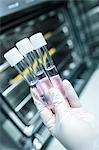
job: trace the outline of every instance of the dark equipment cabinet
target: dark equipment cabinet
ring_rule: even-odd
[[[0,104],[1,110],[1,120],[2,132],[6,135],[10,137],[9,139],[8,146],[10,150],[14,142],[16,149],[38,149],[42,149],[46,145],[48,145],[48,142],[51,137],[49,132],[42,122],[42,121],[33,102],[30,92],[29,88],[26,83],[21,76],[17,73],[15,69],[10,67],[8,63],[5,61],[3,56],[5,52],[14,47],[16,42],[26,37],[29,37],[37,32],[42,32],[44,35],[48,43],[48,48],[58,69],[60,75],[63,79],[67,79],[71,81],[75,89],[79,95],[93,72],[95,70],[95,66],[90,56],[85,52],[89,49],[89,45],[82,40],[79,33],[80,32],[75,20],[75,16],[78,18],[78,22],[82,25],[82,23],[76,13],[73,13],[73,11],[77,11],[77,9],[71,1],[57,1],[37,0],[31,1],[33,0],[19,0],[15,1],[11,0],[12,1],[3,1],[2,5],[1,16],[0,45],[0,53],[1,51],[0,60],[0,98],[1,106]]]
[[[84,42],[84,45],[87,45],[85,49],[86,49],[85,51],[86,55],[87,55],[93,59],[95,62],[95,60],[99,60],[99,1],[97,0],[93,1],[93,0],[82,0],[78,1],[71,1],[70,6],[71,4],[73,8],[72,12],[75,17],[76,15],[76,18],[74,17],[76,20],[76,25],[79,31],[80,38],[82,39],[82,42]]]

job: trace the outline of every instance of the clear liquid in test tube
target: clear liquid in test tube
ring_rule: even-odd
[[[53,86],[54,87],[58,88],[60,90],[66,100],[66,93],[61,79],[58,73],[56,66],[55,66],[53,61],[50,55],[49,54],[48,50],[46,45],[48,44],[46,42],[43,35],[41,34],[43,33],[39,33],[32,35],[30,38],[30,40],[34,48],[37,52],[39,56],[42,60],[42,62],[47,73],[49,78],[50,79]]]
[[[45,95],[46,99],[46,101],[49,107],[52,107],[52,103],[48,94],[49,90],[52,86],[52,85],[48,77],[47,76],[46,72],[45,72],[43,67],[41,63],[40,62],[38,55],[39,54],[35,51],[34,50],[34,49],[31,43],[28,38],[24,38],[24,39],[16,43],[16,46],[20,52],[21,53],[28,64],[32,69],[33,72],[39,80],[37,84],[36,85],[40,92],[44,94],[42,95]]]
[[[15,67],[17,71],[21,74],[26,81],[28,85],[32,88],[34,93],[35,93],[39,96],[41,96],[44,103],[46,103],[46,105],[47,105],[45,96],[42,91],[37,88],[37,85],[39,81],[38,80],[38,79],[33,72],[30,66],[28,66],[26,61],[22,55],[21,55],[17,49],[18,48],[13,47],[15,48],[13,48],[7,52],[4,56],[5,58],[11,66],[11,67]]]

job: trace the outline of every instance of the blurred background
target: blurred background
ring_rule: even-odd
[[[62,79],[68,79],[73,85],[80,98],[79,98],[83,106],[89,111],[95,114],[98,119],[99,119],[99,57],[99,0],[78,0],[80,1],[72,0],[0,0],[0,18],[1,22],[0,37],[0,150],[55,150],[53,149],[62,150],[66,149],[54,138],[50,134],[46,127],[44,126],[31,97],[30,91],[28,86],[26,83],[14,68],[11,68],[5,60],[3,56],[5,52],[14,47],[16,42],[26,37],[30,37],[33,33],[41,32],[43,33],[48,43],[48,48],[58,69],[60,75]]]

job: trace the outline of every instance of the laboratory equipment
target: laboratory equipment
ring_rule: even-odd
[[[19,41],[19,42],[16,43],[16,45],[20,52],[23,56],[24,58],[27,62],[29,66],[30,67],[31,67],[34,73],[38,79],[39,80],[36,85],[39,90],[43,93],[44,96],[45,94],[47,101],[46,99],[48,106],[52,105],[51,100],[50,102],[50,98],[48,94],[49,90],[52,86],[52,85],[41,63],[40,64],[40,60],[36,51],[34,51],[34,49],[28,38],[24,38],[24,39]]]
[[[42,127],[38,130],[38,132],[34,134],[33,144],[35,149],[40,150],[43,146],[45,142],[46,144],[47,139],[50,137],[50,133],[48,129],[43,125],[44,126],[40,126]]]
[[[39,56],[42,60],[42,64],[43,64],[48,76],[49,77],[51,82],[54,87],[59,89],[63,95],[66,100],[66,93],[63,86],[62,81],[58,73],[56,66],[55,66],[53,61],[50,55],[49,54],[48,50],[46,44],[47,46],[47,43],[44,38],[42,34],[43,33],[36,33],[36,34],[31,36],[30,39],[31,42],[34,48],[38,53]]]
[[[35,128],[32,133],[31,141],[34,136],[34,133],[36,133],[39,131],[36,131],[42,127],[40,125],[42,122],[40,117],[34,121],[33,121],[37,114],[39,114],[36,109],[30,94],[30,91],[28,85],[17,72],[15,68],[11,68],[5,60],[3,56],[8,50],[15,46],[15,43],[22,39],[38,32],[42,32],[46,40],[47,40],[49,52],[55,62],[55,64],[62,79],[68,79],[72,83],[75,88],[78,95],[82,92],[82,90],[87,83],[96,66],[93,64],[89,67],[86,65],[88,61],[86,57],[86,54],[88,50],[88,46],[85,50],[85,48],[88,44],[84,38],[85,33],[83,23],[81,16],[77,16],[76,7],[77,9],[78,5],[72,5],[73,2],[65,1],[66,3],[62,1],[52,2],[54,1],[48,1],[48,2],[44,0],[40,1],[33,1],[27,0],[23,1],[17,0],[19,4],[15,9],[11,7],[17,5],[15,1],[13,4],[13,0],[7,0],[6,3],[1,3],[3,4],[1,16],[2,16],[1,21],[2,24],[0,32],[0,62],[0,91],[3,96],[2,101],[4,101],[4,97],[7,103],[16,111],[16,116],[18,113],[26,124],[24,128],[32,124]],[[21,124],[22,126],[22,121],[14,121],[18,128],[12,128],[13,125],[8,124],[8,119],[2,119],[1,115],[2,124],[1,122],[1,127],[4,131],[8,130],[7,134],[4,139],[4,145],[3,149],[8,149],[6,148],[13,149],[17,147],[15,146],[21,143],[21,148],[17,148],[23,150],[25,142],[23,142],[23,138],[19,135],[22,133],[18,130]],[[45,142],[42,149],[54,149],[54,146],[58,144],[53,142],[51,137],[52,142],[47,141],[45,145]],[[5,140],[8,134],[12,139],[10,148]],[[35,116],[33,116],[28,121],[26,116],[32,111],[34,113],[35,111]],[[71,50],[67,44],[71,39],[74,46]],[[74,69],[69,68],[72,62],[76,64]],[[65,32],[64,27],[67,27],[67,31],[68,35],[64,34],[63,29]],[[1,104],[0,106],[2,107],[4,106],[7,111],[7,114],[11,114],[5,106]],[[12,148],[13,140],[16,145]],[[83,52],[83,56],[80,62],[78,62],[82,55]],[[92,52],[96,55],[94,48]],[[52,48],[54,48],[55,52],[52,52]],[[75,60],[74,58],[75,54],[77,56]],[[25,129],[22,129],[23,134]],[[90,56],[91,54],[90,50],[89,52]],[[82,26],[78,25],[81,23]],[[13,136],[13,131],[15,133]],[[14,136],[15,134],[19,136]],[[81,13],[78,14],[81,15]],[[85,45],[85,47],[82,46]],[[78,30],[79,27],[79,32]],[[84,60],[85,57],[85,62]],[[9,125],[9,129],[8,126]]]

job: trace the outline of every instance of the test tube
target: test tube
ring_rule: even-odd
[[[48,105],[51,106],[52,104],[52,103],[48,94],[49,90],[52,86],[52,85],[45,71],[44,72],[44,68],[43,68],[41,63],[40,62],[38,55],[36,51],[34,51],[34,49],[31,43],[28,38],[25,38],[20,41],[16,43],[16,46],[20,52],[24,57],[24,58],[27,62],[28,64],[32,69],[34,73],[38,78],[39,80],[37,84],[36,83],[37,88],[41,91],[41,94],[42,92],[44,96],[45,94],[46,100]]]
[[[5,58],[11,66],[11,67],[15,67],[18,72],[22,75],[28,84],[33,90],[33,92],[34,92],[39,96],[43,97],[43,100],[45,100],[45,97],[39,90],[36,86],[38,82],[38,80],[36,76],[35,77],[35,73],[34,75],[31,68],[29,67],[31,66],[28,66],[25,60],[24,59],[24,58],[17,49],[18,48],[13,47],[15,48],[13,48],[6,53],[5,54],[4,56]]]
[[[35,50],[37,50],[37,52],[39,56],[42,60],[42,62],[46,71],[51,82],[54,87],[59,89],[63,95],[65,99],[67,98],[65,90],[61,79],[58,73],[56,66],[55,66],[53,61],[48,51],[47,44],[46,40],[45,40],[43,35],[41,34],[43,33],[37,33],[35,34],[30,37],[30,40]]]

